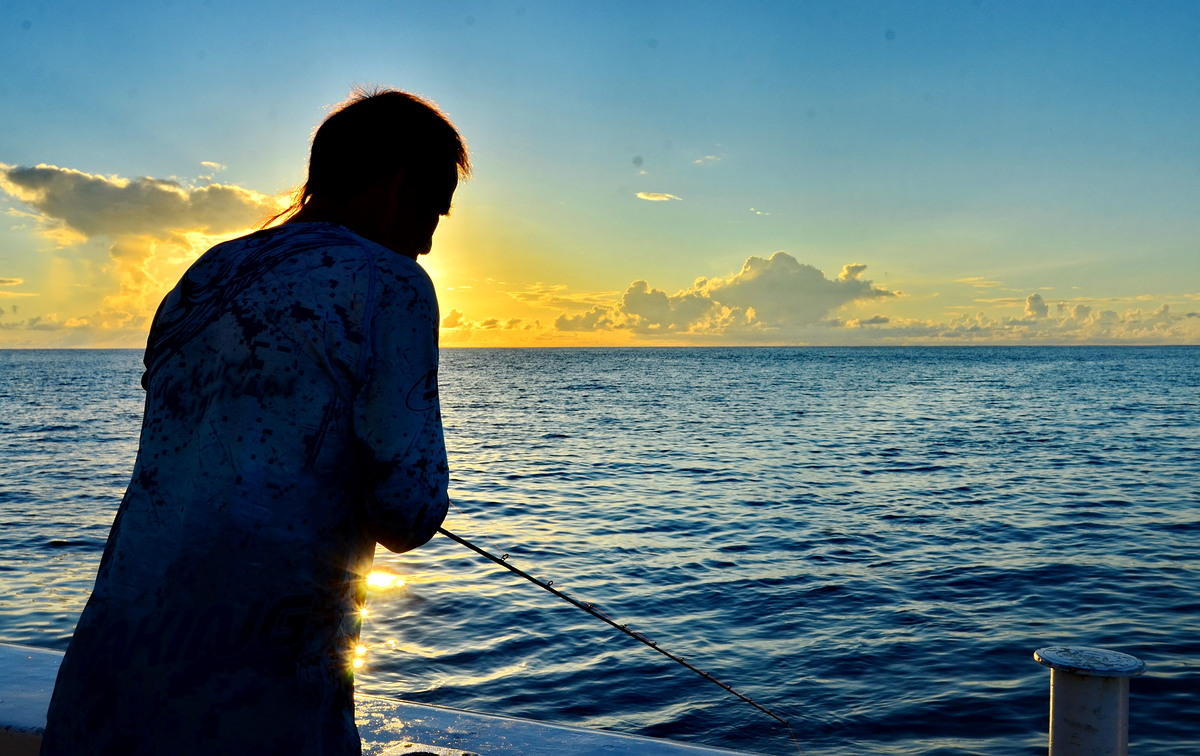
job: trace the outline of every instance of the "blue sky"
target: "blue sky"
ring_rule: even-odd
[[[476,167],[426,262],[440,292],[445,344],[1040,343],[1199,343],[1200,331],[1200,6],[1194,3],[980,2],[348,2],[343,4],[198,2],[98,4],[5,2],[0,7],[0,210],[0,346],[140,346],[153,305],[193,257],[214,241],[248,230],[274,198],[302,181],[308,138],[326,110],[357,84],[385,84],[425,94],[443,106],[468,138]],[[225,199],[219,222],[199,209],[216,185]]]

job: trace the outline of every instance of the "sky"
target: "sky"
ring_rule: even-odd
[[[1089,0],[778,1],[350,0],[334,3],[221,0],[109,3],[0,1],[0,347],[142,347],[153,310],[193,259],[214,243],[255,230],[304,181],[309,139],[322,118],[357,85],[386,85],[426,95],[447,112],[468,140],[474,168],[422,262],[439,291],[444,346],[1054,344],[1200,344],[1200,3]]]

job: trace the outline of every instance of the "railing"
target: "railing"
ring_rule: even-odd
[[[1144,662],[1126,654],[1092,648],[1056,646],[1039,649],[1033,655],[1037,661],[1051,668],[1050,701],[1049,756],[1128,756],[1128,701],[1129,679],[1144,672]],[[0,756],[35,756],[39,748],[46,710],[61,656],[59,652],[0,643]],[[631,752],[645,753],[649,740],[639,738]],[[628,736],[597,732],[596,737],[627,740]],[[698,748],[658,741],[663,749]],[[377,699],[388,707],[402,704]],[[455,716],[482,716],[463,712]],[[430,712],[454,712],[430,708]]]

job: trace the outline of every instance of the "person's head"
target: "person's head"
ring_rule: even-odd
[[[448,214],[458,180],[469,175],[470,167],[465,142],[448,118],[432,103],[412,94],[390,89],[358,90],[322,122],[313,138],[307,180],[293,205],[282,215],[293,221],[322,220],[340,223],[373,240],[411,257],[428,251],[439,217]]]

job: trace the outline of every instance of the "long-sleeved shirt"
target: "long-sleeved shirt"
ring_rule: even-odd
[[[353,717],[352,659],[375,543],[402,552],[427,542],[446,515],[448,474],[437,391],[437,303],[430,279],[417,263],[331,223],[286,224],[218,245],[198,259],[164,300],[152,324],[145,357],[146,404],[136,465],[111,531],[93,590],[64,659],[49,712],[43,754],[287,754],[357,754],[361,750]]]

